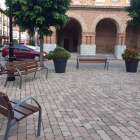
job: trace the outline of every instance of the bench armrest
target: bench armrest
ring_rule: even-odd
[[[33,98],[32,97],[28,97],[24,99],[15,105],[13,108],[14,109],[21,105],[23,103],[30,99],[34,100],[38,106],[40,108],[41,108],[40,104]]]
[[[21,77],[21,73],[18,68],[15,68],[19,74]]]

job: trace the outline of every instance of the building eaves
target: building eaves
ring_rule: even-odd
[[[6,15],[5,11],[1,8],[0,7],[0,12]]]
[[[99,6],[95,5],[97,6],[93,5],[72,5],[69,7],[74,8],[85,8],[98,9],[122,9],[126,6]]]

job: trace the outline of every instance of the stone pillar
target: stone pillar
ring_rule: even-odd
[[[137,48],[140,52],[140,29],[138,29],[138,33],[137,42],[138,45],[136,46],[139,48]]]
[[[81,40],[81,35],[78,36],[78,41],[77,52],[80,53],[80,46],[81,42],[82,38]]]
[[[121,56],[124,51],[126,48],[125,42],[126,34],[124,33],[117,33],[116,39],[116,43],[117,45],[115,47],[115,55],[117,59],[122,59],[122,56]]]
[[[95,44],[95,41],[96,33],[93,33],[91,36],[91,44]]]
[[[83,55],[95,55],[96,53],[95,37],[95,36],[96,35],[90,32],[83,32],[82,35],[82,43],[80,47],[80,54]]]

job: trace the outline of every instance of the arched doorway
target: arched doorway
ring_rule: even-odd
[[[59,30],[57,30],[57,45],[63,47],[67,50],[71,52],[79,52],[79,46],[81,43],[81,33],[82,31],[80,23],[75,19],[71,18],[71,19],[66,26],[67,27],[62,28]]]
[[[138,49],[138,31],[139,31],[136,27],[129,25],[128,25],[126,29],[126,36],[125,43],[127,48],[131,48]]]
[[[96,52],[99,53],[112,53],[113,55],[114,51],[114,48],[116,44],[116,41],[117,29],[116,25],[113,20],[109,19],[104,19],[102,20],[97,24],[96,29],[96,38],[95,36]]]

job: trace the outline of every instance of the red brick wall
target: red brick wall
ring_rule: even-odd
[[[132,29],[126,33],[126,29],[127,25],[126,22],[128,19],[127,15],[129,14],[122,9],[116,8],[93,8],[72,7],[67,13],[68,16],[78,21],[80,24],[82,30],[81,35],[81,44],[96,44],[97,42],[97,45],[101,43],[102,44],[107,44],[109,43],[113,45],[121,45],[136,46],[139,48],[140,48],[139,44],[140,40],[140,33],[138,32],[132,32]],[[96,35],[96,30],[98,26],[97,26],[100,21],[104,19],[107,19],[112,21],[114,24],[114,25],[113,29],[105,29],[105,31],[106,32],[102,33],[104,36],[105,37],[99,38],[98,33]],[[54,34],[52,37],[47,37],[47,40],[46,38],[45,43],[57,44],[56,33],[55,31]],[[110,34],[110,40],[109,37],[107,42],[104,41],[106,40],[105,38],[107,34]],[[104,30],[104,28],[107,26],[109,27],[109,25],[99,28],[98,31]],[[116,32],[116,35],[113,33]],[[116,40],[115,42],[114,44],[114,40]],[[98,37],[95,36],[97,35]],[[111,35],[112,33],[112,37]],[[125,40],[126,38],[126,42]]]

